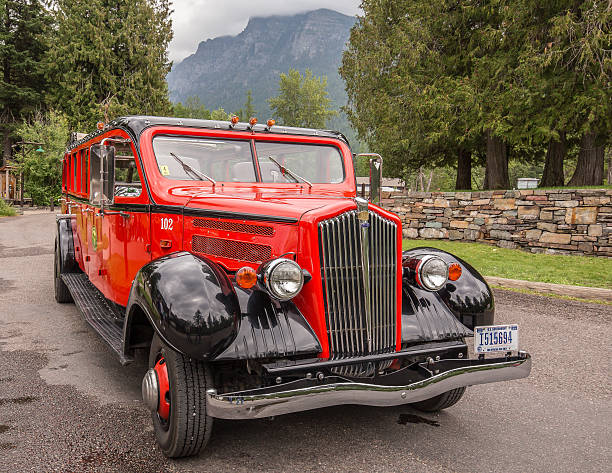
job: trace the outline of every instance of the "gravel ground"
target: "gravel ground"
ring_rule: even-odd
[[[215,421],[211,444],[198,458],[175,461],[165,459],[155,445],[149,415],[140,400],[140,382],[145,369],[144,360],[122,368],[112,353],[85,323],[74,306],[54,303],[52,286],[54,215],[42,214],[0,219],[0,446],[0,472],[58,471],[62,472],[255,471],[333,471],[520,472],[529,471],[584,472],[609,471],[612,412],[610,408],[610,350],[612,307],[496,290],[497,322],[518,322],[521,330],[521,347],[531,353],[535,363],[528,379],[471,387],[461,403],[438,415],[424,415],[406,406],[387,408],[344,406],[253,421]]]

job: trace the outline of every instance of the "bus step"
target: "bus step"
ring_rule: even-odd
[[[133,358],[123,355],[123,323],[124,315],[120,308],[106,299],[102,293],[90,282],[87,275],[83,273],[67,273],[62,275],[62,278],[69,290],[73,298],[76,305],[81,312],[84,318],[89,324],[113,350],[119,356],[120,364],[125,365],[131,363]]]

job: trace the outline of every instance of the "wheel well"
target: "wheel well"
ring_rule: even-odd
[[[149,348],[155,332],[144,310],[139,305],[134,305],[131,310],[128,316],[127,339],[125,345],[126,353],[131,353],[134,349],[141,348]]]

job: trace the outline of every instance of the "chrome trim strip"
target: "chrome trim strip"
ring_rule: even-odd
[[[460,387],[524,378],[530,374],[532,362],[529,354],[523,353],[519,356],[508,360],[498,359],[477,363],[472,360],[463,360],[467,366],[450,369],[426,379],[402,386],[391,386],[352,382],[340,377],[335,376],[328,378],[333,382],[306,387],[294,388],[303,380],[277,385],[271,393],[270,388],[223,394],[217,394],[215,390],[207,390],[207,414],[213,417],[229,419],[247,419],[267,417],[344,404],[354,404],[376,406],[393,406],[421,401]],[[459,363],[460,359],[451,361]]]
[[[371,287],[370,276],[370,264],[369,231],[372,219],[370,214],[366,227],[366,222],[360,222],[360,248],[362,259],[362,280],[363,280],[365,304],[364,303],[365,312],[367,343],[368,353],[372,353],[373,344],[372,343],[372,333],[373,329],[372,316],[372,296],[370,291]]]

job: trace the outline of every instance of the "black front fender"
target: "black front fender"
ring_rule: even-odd
[[[186,252],[177,252],[155,260],[141,268],[133,282],[126,311],[127,315],[124,324],[124,344],[128,343],[133,319],[140,309],[144,312],[155,330],[167,344],[177,351],[197,359],[209,359],[222,351],[233,341],[236,336],[240,319],[240,310],[234,289],[226,274],[213,262]],[[125,345],[124,351],[130,349]]]
[[[454,338],[442,333],[436,334],[436,325],[442,320],[448,319],[448,315],[452,314],[460,324],[452,330],[447,330],[460,336],[462,332],[471,334],[471,330],[476,326],[494,324],[494,300],[492,292],[485,280],[471,265],[456,256],[438,249],[426,247],[421,247],[403,252],[403,259],[419,257],[425,255],[434,255],[441,258],[448,264],[458,263],[462,270],[462,276],[456,281],[447,281],[446,285],[440,290],[435,292],[428,291],[419,287],[404,277],[403,282],[402,327],[402,342],[412,342],[433,339]],[[457,324],[447,323],[448,328]]]

